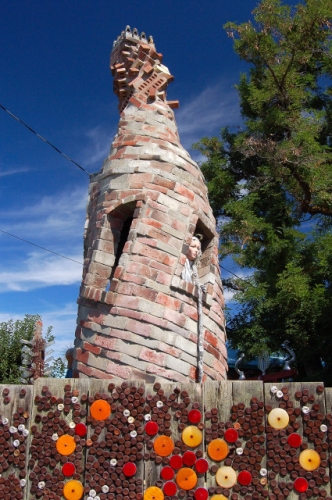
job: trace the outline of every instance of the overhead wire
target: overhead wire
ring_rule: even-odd
[[[89,172],[88,172],[79,164],[71,158],[64,153],[54,145],[38,133],[22,120],[7,109],[0,103],[0,108],[2,109],[13,118],[24,126],[31,132],[37,136],[40,139],[51,147],[66,159],[71,162],[75,165],[80,169],[90,176]]]
[[[1,232],[12,237],[29,244],[51,253],[58,256],[68,260],[76,263],[82,266],[83,264],[80,262],[68,257],[58,253],[46,248],[34,243],[19,237],[8,232],[3,230],[0,227],[0,232]]]
[[[40,139],[51,147],[66,159],[71,162],[75,165],[80,169],[90,176],[89,172],[88,172],[79,164],[60,150],[54,145],[45,138],[39,134],[27,124],[22,120],[7,109],[0,103],[0,108],[2,109],[13,118],[27,128],[31,132],[37,136]],[[82,263],[70,258],[41,246],[0,229],[0,233],[1,232],[36,247],[76,263],[80,265],[84,265]],[[233,272],[225,268],[225,267],[221,265],[219,266],[226,271],[242,281],[246,281],[244,279],[239,277]]]
[[[246,281],[246,280],[240,277],[233,272],[227,269],[223,266],[220,263],[220,267],[229,273],[233,275],[240,280],[244,282]]]

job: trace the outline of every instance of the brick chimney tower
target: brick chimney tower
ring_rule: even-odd
[[[225,341],[224,302],[218,262],[218,239],[215,220],[208,202],[207,191],[201,170],[181,145],[172,109],[178,106],[178,101],[166,101],[166,87],[173,79],[167,67],[162,64],[162,55],[156,51],[153,39],[127,27],[114,44],[111,56],[111,69],[114,76],[114,91],[119,99],[120,122],[110,153],[99,173],[91,175],[84,240],[84,269],[80,292],[75,347],[74,369],[78,377],[136,379],[152,382],[162,380],[183,382],[225,379],[227,367]],[[193,235],[199,233],[201,241],[201,257],[194,270],[192,282],[182,277]]]

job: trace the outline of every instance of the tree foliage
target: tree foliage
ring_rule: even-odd
[[[31,340],[34,334],[36,321],[42,318],[38,315],[25,315],[24,319],[15,321],[11,320],[0,323],[0,383],[5,384],[16,384],[20,383],[21,374],[19,368],[22,364],[21,356],[22,354],[22,346],[21,339],[27,340]],[[54,363],[54,368],[52,372],[52,377],[63,377],[65,372],[65,366],[60,357]],[[43,338],[49,342],[55,339],[51,332],[52,327],[49,327]]]
[[[238,25],[230,22],[224,26],[228,34],[234,41],[234,47],[239,57],[250,64],[249,73],[241,75],[238,87],[243,123],[242,127],[235,131],[224,129],[220,138],[204,138],[194,146],[207,158],[201,166],[208,184],[211,205],[220,222],[221,258],[231,256],[249,277],[225,280],[225,285],[235,290],[235,298],[239,306],[235,314],[231,314],[228,323],[228,333],[233,346],[243,349],[247,354],[256,355],[266,349],[276,351],[287,338],[296,350],[300,362],[309,373],[322,357],[328,366],[332,364],[329,318],[332,304],[332,148],[332,0],[308,0],[294,7],[284,5],[278,0],[263,0],[253,12],[253,21]]]

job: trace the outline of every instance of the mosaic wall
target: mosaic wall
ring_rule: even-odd
[[[11,499],[126,500],[130,499],[145,500],[193,499],[198,500],[279,499],[332,498],[330,489],[330,451],[332,447],[332,389],[326,389],[320,384],[281,383],[276,385],[257,382],[209,382],[202,386],[195,384],[150,384],[86,379],[76,380],[39,379],[34,387],[12,386],[1,386],[0,417],[0,499]]]

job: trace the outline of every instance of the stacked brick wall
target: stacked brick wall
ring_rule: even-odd
[[[108,378],[119,377],[123,379],[136,378],[151,382],[161,379],[183,382],[196,380],[198,323],[197,304],[197,288],[181,279],[181,274],[192,235],[197,232],[203,235],[201,265],[198,269],[201,283],[207,288],[203,298],[204,379],[222,380],[227,370],[224,322],[224,303],[218,261],[218,238],[203,176],[198,166],[180,144],[173,109],[177,103],[166,101],[165,89],[172,77],[164,65],[152,42],[127,30],[115,45],[111,58],[111,66],[115,79],[114,88],[119,97],[120,123],[110,153],[100,172],[91,176],[84,245],[84,273],[80,292],[74,368],[80,377]]]
[[[319,383],[290,383],[264,384],[260,381],[209,381],[204,384],[161,383],[149,384],[135,381],[78,379],[38,379],[33,386],[0,386],[0,499],[7,500],[77,500],[94,498],[98,500],[169,500],[173,499],[218,500],[282,500],[331,499],[332,390]]]

